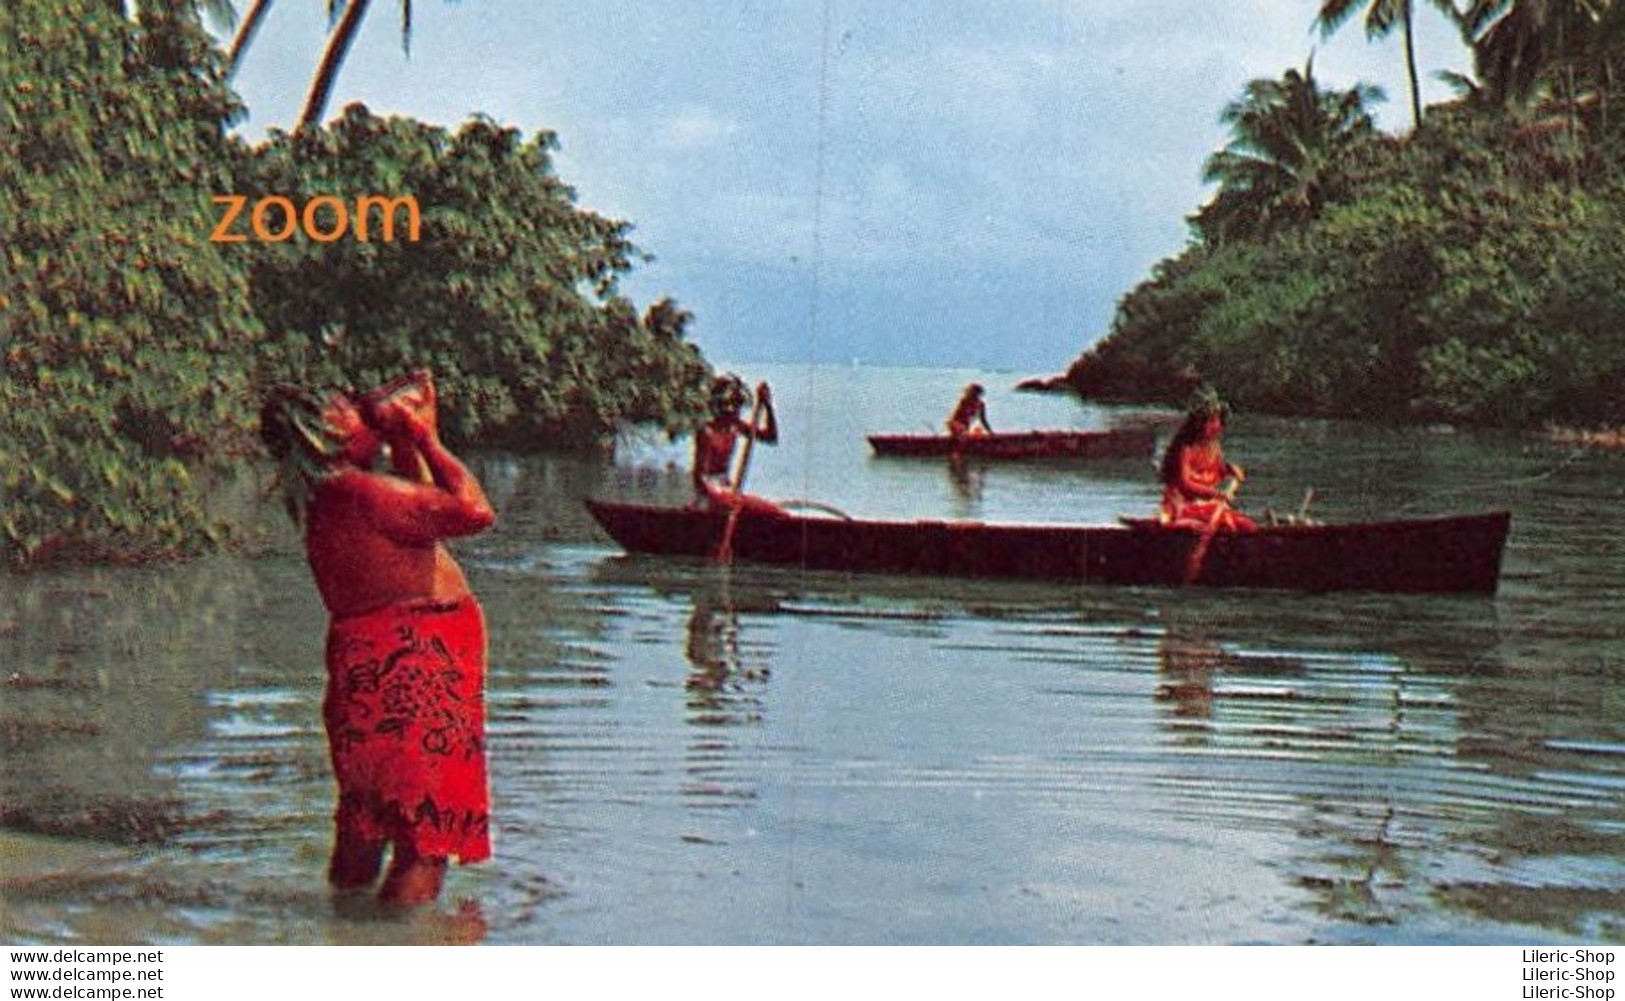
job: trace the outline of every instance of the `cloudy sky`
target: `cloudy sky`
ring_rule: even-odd
[[[1118,298],[1186,240],[1185,218],[1207,198],[1200,167],[1227,139],[1217,114],[1254,77],[1276,77],[1312,56],[1323,87],[1375,82],[1389,94],[1377,120],[1389,132],[1410,127],[1401,43],[1367,41],[1358,22],[1326,41],[1312,27],[1318,0],[460,0],[416,0],[411,58],[402,53],[395,0],[377,0],[336,87],[329,116],[350,101],[451,126],[477,111],[528,133],[550,128],[560,136],[557,170],[587,208],[634,223],[634,242],[657,259],[637,269],[624,288],[639,305],[669,295],[695,314],[691,337],[718,362],[805,360],[974,367],[1021,372],[1056,372],[1107,330]],[[239,128],[250,137],[293,125],[325,40],[325,3],[280,0],[235,81],[251,115]],[[1469,69],[1470,57],[1441,15],[1421,4],[1418,45],[1426,101],[1449,97],[1432,72]]]

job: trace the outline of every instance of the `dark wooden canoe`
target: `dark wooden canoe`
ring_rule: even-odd
[[[837,571],[959,576],[1068,579],[1122,585],[1181,585],[1201,533],[1146,524],[1093,526],[998,524],[964,521],[890,521],[746,514],[738,520],[731,547],[737,560]],[[1253,534],[1218,534],[1202,558],[1196,585],[1271,588],[1319,592],[1346,591],[1494,593],[1511,515],[1494,512],[1462,516],[1340,525],[1290,525],[1265,527]],[[619,545],[633,553],[697,557],[712,557],[726,521],[725,514],[708,510],[587,501],[590,512]]]
[[[991,459],[1064,459],[1133,458],[1153,454],[1156,433],[1149,429],[1117,429],[1101,431],[1078,431],[1044,430],[964,436],[956,439],[944,434],[878,434],[867,437],[877,456],[942,457],[956,454],[968,457]]]

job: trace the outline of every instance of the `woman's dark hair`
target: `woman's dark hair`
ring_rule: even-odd
[[[309,443],[299,427],[310,414],[320,414],[320,403],[309,390],[289,385],[276,385],[269,390],[262,401],[259,414],[259,436],[274,460],[284,461],[297,449],[309,449]]]
[[[1208,420],[1216,416],[1223,420],[1228,417],[1229,407],[1210,390],[1195,399],[1188,408],[1186,416],[1165,450],[1159,465],[1159,481],[1166,485],[1176,482],[1179,478],[1180,452],[1201,438]]]
[[[338,449],[338,444],[329,437],[325,425],[324,410],[334,395],[349,394],[346,389],[330,388],[316,390],[279,383],[268,390],[262,402],[259,415],[259,435],[269,453],[279,466],[279,478],[288,514],[296,523],[300,522],[313,484],[325,473]]]

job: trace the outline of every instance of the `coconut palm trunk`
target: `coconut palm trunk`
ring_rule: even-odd
[[[1369,40],[1388,37],[1396,27],[1402,31],[1414,129],[1419,129],[1423,122],[1413,25],[1415,0],[1322,0],[1315,22],[1324,37],[1329,37],[1358,12],[1364,11],[1365,32]],[[1461,18],[1450,0],[1428,0],[1429,4],[1458,24]],[[1499,3],[1503,0],[1475,0],[1480,3]]]
[[[1413,123],[1413,129],[1420,129],[1422,124],[1422,109],[1420,99],[1419,79],[1416,58],[1413,26],[1412,5],[1408,0],[1403,5],[1403,36]]]
[[[234,37],[228,53],[225,72],[227,81],[233,77],[246,50],[251,44],[272,4],[272,0],[256,0],[242,20]]]
[[[339,23],[335,28],[323,55],[296,129],[301,130],[320,124],[339,72],[372,0],[349,0]]]

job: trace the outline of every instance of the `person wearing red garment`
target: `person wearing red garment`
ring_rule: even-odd
[[[1234,494],[1246,477],[1243,470],[1225,459],[1220,441],[1229,409],[1213,394],[1206,394],[1195,402],[1165,451],[1160,466],[1160,477],[1164,490],[1158,519],[1166,526],[1193,528],[1204,531],[1254,531],[1257,524],[1233,506]],[[1230,486],[1220,488],[1227,478]]]
[[[970,383],[965,389],[953,412],[945,424],[950,436],[957,439],[967,435],[991,433],[992,429],[988,420],[984,397],[984,389],[979,383]]]
[[[438,898],[449,860],[474,863],[491,857],[484,707],[486,640],[483,613],[444,540],[476,534],[492,526],[495,515],[478,481],[439,439],[435,387],[425,372],[407,380],[388,398],[280,387],[270,393],[261,411],[261,437],[283,467],[291,514],[303,522],[306,557],[329,618],[326,646],[327,685],[322,712],[339,793],[328,881],[341,892],[370,888],[380,875],[387,849],[391,863],[376,896],[382,904],[414,905]],[[387,446],[388,470],[374,469]]]
[[[778,443],[778,428],[769,385],[764,381],[756,387],[757,411],[748,419],[741,414],[751,397],[738,375],[726,374],[714,379],[711,394],[711,417],[695,434],[695,448],[691,473],[696,505],[725,509],[737,506],[748,512],[783,515],[784,509],[767,500],[739,492],[733,479],[734,454],[740,442],[749,438],[770,446]]]

